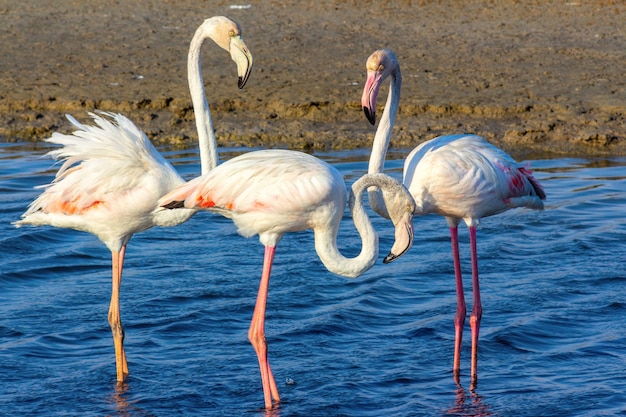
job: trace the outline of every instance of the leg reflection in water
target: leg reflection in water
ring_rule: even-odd
[[[446,411],[447,415],[470,417],[487,417],[493,415],[490,405],[487,404],[482,396],[477,394],[473,389],[467,394],[464,388],[459,385],[456,392],[455,405]]]

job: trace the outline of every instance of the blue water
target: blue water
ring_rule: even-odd
[[[433,215],[415,219],[415,247],[389,266],[380,262],[362,277],[351,280],[328,273],[315,255],[311,231],[287,235],[279,244],[270,287],[266,326],[270,357],[283,402],[277,411],[265,414],[258,362],[247,337],[264,251],[256,238],[240,238],[229,220],[203,212],[177,228],[148,230],[135,236],[128,247],[121,296],[122,319],[126,330],[126,348],[131,376],[123,386],[116,386],[113,343],[107,320],[110,291],[110,253],[95,237],[81,232],[43,227],[15,229],[12,224],[39,192],[32,187],[49,182],[55,172],[42,144],[0,144],[0,415],[57,416],[257,416],[626,416],[626,158],[536,160],[531,163],[548,196],[545,212],[519,209],[485,219],[477,235],[483,304],[477,390],[469,391],[469,326],[465,335],[460,388],[455,384],[451,373],[456,301],[448,230],[444,219]],[[338,167],[349,184],[366,171],[367,150],[317,155]],[[199,172],[196,152],[164,149],[163,154],[189,179]],[[359,241],[346,216],[338,239],[346,255],[358,253]],[[393,231],[385,220],[372,217],[381,237],[381,260],[393,241]],[[466,296],[470,296],[468,232],[464,226],[460,230],[463,267],[466,272]],[[400,179],[403,152],[391,153],[388,172]],[[221,153],[225,159],[240,150]]]

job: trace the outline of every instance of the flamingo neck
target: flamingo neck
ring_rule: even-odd
[[[378,237],[364,208],[362,201],[362,194],[369,185],[379,185],[366,175],[354,183],[350,192],[350,208],[354,224],[362,240],[362,247],[360,252],[355,258],[347,258],[341,254],[337,247],[337,237],[340,221],[343,213],[338,213],[329,228],[315,228],[315,248],[322,262],[330,272],[350,278],[356,277],[368,270],[374,265],[378,256]]]
[[[377,129],[374,138],[368,169],[368,173],[383,173],[386,156],[399,105],[402,80],[399,65],[396,70],[390,75],[390,87],[385,107]],[[376,213],[386,218],[390,218],[384,203],[381,192],[379,188],[373,188],[368,191],[369,201],[372,208]]]
[[[218,159],[216,139],[207,99],[206,99],[203,81],[201,63],[201,48],[203,43],[208,37],[198,30],[192,39],[188,56],[188,81],[198,134],[199,147],[201,164],[201,171],[203,175],[218,165]]]

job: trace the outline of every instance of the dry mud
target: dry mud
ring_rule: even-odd
[[[210,43],[203,48],[204,79],[220,146],[284,147],[309,150],[369,148],[375,128],[368,124],[359,105],[365,74],[365,60],[374,50],[385,47],[395,50],[403,71],[402,100],[391,147],[409,148],[438,135],[452,133],[477,133],[519,157],[626,155],[626,3],[622,1],[386,1],[285,1],[109,0],[0,1],[0,141],[41,141],[55,131],[69,132],[72,128],[63,115],[69,112],[81,121],[88,121],[88,112],[96,109],[120,112],[128,116],[157,143],[194,144],[196,136],[186,78],[186,57],[190,38],[204,18],[223,14],[241,23],[246,41],[255,58],[253,73],[246,87],[239,92],[234,64],[225,52]]]

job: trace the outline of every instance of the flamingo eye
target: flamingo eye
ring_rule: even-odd
[[[229,32],[229,36],[232,37],[234,37],[236,34],[234,30],[230,30]]]
[[[381,72],[384,71],[384,67],[385,68],[383,64],[380,64],[378,67],[377,71]]]

